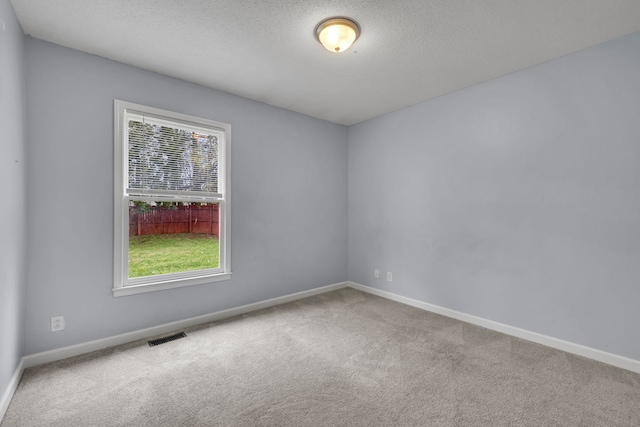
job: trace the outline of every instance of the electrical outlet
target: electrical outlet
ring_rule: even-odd
[[[379,279],[380,277],[380,271],[379,269],[375,269],[374,272],[374,278]]]
[[[392,282],[392,272],[387,272],[387,280],[388,282]]]
[[[51,332],[56,332],[64,330],[65,324],[64,317],[62,316],[54,316],[56,317],[51,317]]]

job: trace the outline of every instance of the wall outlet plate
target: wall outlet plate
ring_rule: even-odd
[[[379,279],[380,277],[380,271],[379,269],[375,269],[374,272],[374,278]]]
[[[53,316],[55,317],[51,317],[51,332],[58,332],[64,330],[65,324],[64,317],[62,316]]]

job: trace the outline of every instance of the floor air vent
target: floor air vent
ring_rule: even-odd
[[[166,343],[172,341],[188,336],[184,332],[180,332],[180,333],[165,337],[153,340],[148,341],[149,346],[151,347]]]

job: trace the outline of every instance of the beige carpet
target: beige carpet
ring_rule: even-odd
[[[350,289],[344,289],[186,330],[188,337],[151,348],[141,341],[26,370],[1,426],[332,426],[640,426],[640,375],[501,334]]]

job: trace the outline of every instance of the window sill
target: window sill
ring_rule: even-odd
[[[215,282],[229,280],[231,277],[232,273],[228,273],[220,273],[192,278],[177,279],[146,283],[145,284],[133,285],[115,288],[113,288],[114,297],[124,296],[157,291],[177,288],[198,285]]]

